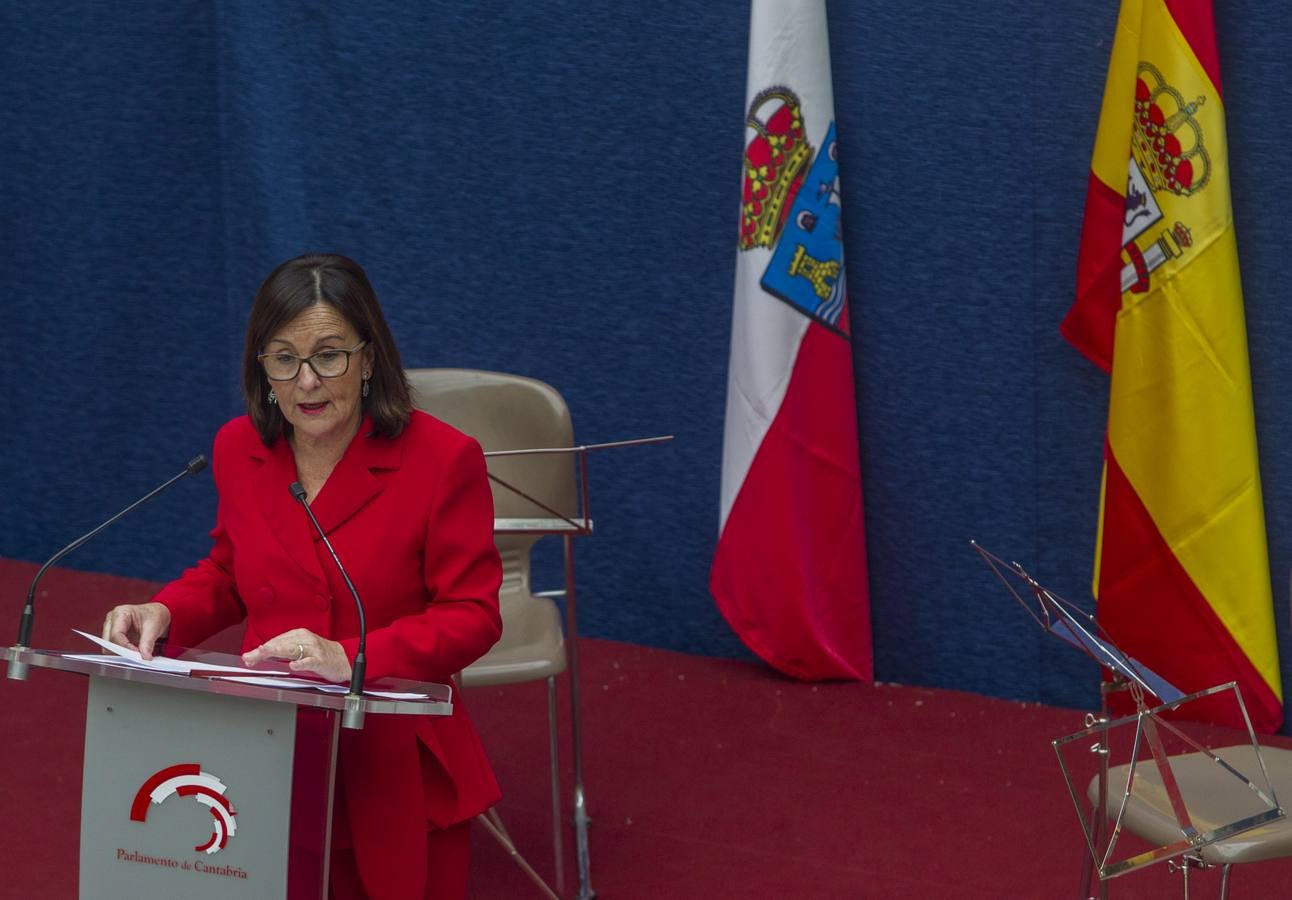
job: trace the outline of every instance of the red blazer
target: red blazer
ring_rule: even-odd
[[[364,601],[368,627],[367,679],[391,676],[443,683],[485,653],[502,635],[497,599],[502,567],[493,540],[493,504],[483,456],[476,441],[424,413],[416,412],[397,439],[372,436],[368,417],[311,506]],[[266,448],[246,415],[227,423],[216,436],[212,457],[219,504],[211,554],[155,596],[171,610],[170,643],[191,647],[245,617],[244,651],[292,628],[303,627],[342,643],[352,661],[357,645],[357,616],[347,587],[288,486],[297,479],[293,454],[285,439]],[[360,873],[371,894],[380,897],[423,897],[427,822],[442,827],[476,816],[499,800],[500,790],[459,696],[447,717],[368,716],[361,732],[342,731],[338,785]],[[345,822],[336,829],[344,841]]]

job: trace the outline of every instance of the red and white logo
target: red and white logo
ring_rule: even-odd
[[[225,848],[228,839],[236,833],[235,810],[224,795],[228,788],[218,778],[201,770],[198,763],[172,765],[159,771],[146,780],[135,795],[130,814],[131,820],[145,822],[150,804],[160,804],[175,793],[182,797],[191,796],[210,809],[214,820],[214,828],[210,840],[193,848],[211,855]]]

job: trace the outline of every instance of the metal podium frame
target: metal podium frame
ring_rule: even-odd
[[[367,695],[357,699],[346,694],[243,683],[213,676],[213,669],[202,670],[203,666],[241,665],[239,656],[191,649],[175,656],[194,665],[195,672],[188,674],[122,666],[110,655],[99,660],[84,654],[13,646],[6,653],[8,664],[63,671],[91,678],[90,697],[98,693],[130,699],[130,694],[160,699],[175,691],[177,699],[198,694],[185,703],[197,703],[261,701],[245,707],[248,712],[265,708],[314,710],[323,715],[325,732],[314,730],[326,748],[325,765],[312,775],[309,789],[316,807],[324,813],[321,821],[307,826],[317,842],[308,858],[323,869],[304,882],[311,895],[317,879],[321,900],[328,896],[328,866],[339,733],[343,714],[358,704],[364,712],[379,715],[449,715],[453,709],[453,694],[451,686],[392,678],[374,680],[366,685],[367,690],[426,694],[428,699],[396,699]],[[82,797],[88,797],[89,772],[124,764],[118,759],[97,759],[87,752],[83,770]],[[294,850],[301,849],[283,834],[287,849],[280,873],[286,885],[292,885]],[[99,710],[89,703],[86,716],[87,747],[98,738],[92,718]],[[88,894],[84,866],[79,890],[82,897],[105,897],[98,885]],[[288,794],[296,798],[295,788],[304,784],[294,762]],[[86,852],[87,816],[94,816],[93,810],[82,808],[82,853]],[[298,823],[289,810],[286,815],[294,837]],[[181,795],[195,792],[192,784],[178,789]],[[151,867],[143,866],[140,877],[152,876]],[[296,714],[291,712],[286,722],[294,726]],[[302,735],[299,729],[293,727],[294,741]],[[127,896],[145,896],[133,888]],[[295,757],[299,763],[299,744],[295,744]],[[106,706],[106,713],[113,714],[113,706]],[[292,889],[293,896],[301,896],[298,889]]]

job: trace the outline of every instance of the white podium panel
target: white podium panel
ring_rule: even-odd
[[[81,823],[80,896],[86,900],[137,900],[140,896],[222,900],[287,896],[296,710],[294,706],[245,698],[182,691],[91,677],[88,701]]]

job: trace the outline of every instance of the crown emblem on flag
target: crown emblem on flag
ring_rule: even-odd
[[[761,92],[752,102],[746,122],[756,133],[747,145],[744,156],[744,177],[740,243],[740,249],[745,250],[760,246],[771,247],[781,232],[785,215],[790,208],[807,169],[813,150],[806,138],[799,98],[787,88],[774,87]]]
[[[1203,142],[1203,130],[1194,115],[1207,99],[1201,95],[1194,102],[1186,102],[1180,92],[1168,84],[1159,71],[1152,64],[1140,62],[1135,90],[1135,115],[1131,150],[1148,184],[1154,191],[1165,190],[1180,196],[1190,196],[1205,187],[1210,177],[1210,159]]]

